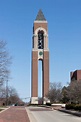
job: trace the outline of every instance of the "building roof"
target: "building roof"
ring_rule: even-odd
[[[35,20],[36,21],[46,21],[46,20],[43,13],[41,9],[40,9]]]

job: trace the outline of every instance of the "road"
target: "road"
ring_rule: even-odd
[[[44,108],[33,107],[29,107],[28,109],[27,107],[27,110],[29,114],[30,122],[81,122],[81,117],[79,117],[68,114],[55,110],[52,110]]]

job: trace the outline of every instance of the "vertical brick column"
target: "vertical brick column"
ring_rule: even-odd
[[[32,104],[36,104],[37,103],[38,93],[38,51],[32,51],[32,80],[31,78],[32,82],[31,86],[32,84],[31,89],[31,94],[32,100]]]
[[[43,64],[43,91],[42,94],[43,92],[43,97],[45,97],[49,90],[49,51],[44,51]]]

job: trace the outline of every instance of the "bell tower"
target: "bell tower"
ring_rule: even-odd
[[[47,24],[48,24],[44,16],[42,11],[40,9],[38,13],[38,14],[34,22],[33,29],[32,47],[32,68],[31,72],[32,70],[31,81],[32,79],[31,84],[31,104],[38,104],[38,61],[41,60],[42,64],[42,97],[43,103],[44,105],[47,99],[46,98],[46,94],[48,93],[49,89],[49,56],[48,41],[48,28]]]

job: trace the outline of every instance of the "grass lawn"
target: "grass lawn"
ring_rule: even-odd
[[[0,111],[4,110],[5,109],[0,109]]]
[[[6,108],[8,108],[6,106],[4,107],[5,106],[0,106],[0,112]]]

